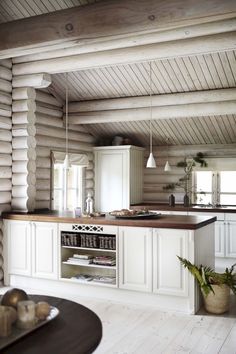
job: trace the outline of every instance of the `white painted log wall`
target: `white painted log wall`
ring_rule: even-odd
[[[173,192],[163,190],[163,186],[169,183],[174,183],[178,181],[178,179],[184,175],[183,169],[176,166],[178,162],[183,160],[185,156],[194,156],[197,152],[201,152],[205,153],[207,157],[232,157],[236,158],[236,144],[230,144],[226,145],[196,145],[174,146],[170,146],[167,151],[167,146],[153,146],[153,152],[158,168],[152,169],[145,168],[147,159],[149,155],[149,147],[147,147],[145,151],[144,168],[144,179],[143,194],[144,202],[161,202],[166,203],[170,194],[173,193],[175,196],[176,203],[183,203],[183,199],[184,193],[182,189],[177,189]],[[173,171],[167,172],[163,171],[167,158]]]
[[[50,94],[36,89],[36,193],[35,206],[37,209],[42,208],[51,208],[50,201],[51,173],[50,169],[51,165],[51,160],[50,155],[53,150],[65,151],[65,126],[63,120],[63,110],[62,105]],[[74,152],[84,152],[88,153],[90,161],[90,165],[85,174],[85,193],[91,192],[93,195],[94,183],[94,175],[93,168],[91,171],[91,166],[93,166],[93,154],[89,153],[92,149],[95,139],[81,128],[81,132],[73,130],[69,128],[68,132],[69,144],[69,151]]]
[[[1,217],[2,212],[11,210],[11,197],[12,183],[11,179],[12,175],[12,124],[11,120],[12,110],[12,86],[11,82],[12,78],[12,63],[10,59],[8,60],[0,61],[0,285],[3,286],[3,258],[2,254],[3,250],[3,246],[2,242],[3,238],[3,225]]]
[[[13,161],[12,166],[12,210],[29,211],[33,211],[35,207],[36,184],[36,180],[35,176],[36,172],[36,156],[35,151],[36,145],[35,132],[36,134],[35,121],[35,112],[36,108],[35,99],[36,96],[35,89],[31,87],[20,87],[20,85],[15,85],[14,82],[18,81],[13,78],[13,91],[12,95],[13,99],[12,108],[12,156]]]

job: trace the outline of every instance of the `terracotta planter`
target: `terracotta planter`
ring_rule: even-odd
[[[217,314],[221,314],[228,311],[229,310],[230,298],[230,289],[227,285],[223,284],[221,285],[212,285],[214,292],[215,293],[211,292],[206,296],[204,294],[204,302],[205,308],[207,312]]]

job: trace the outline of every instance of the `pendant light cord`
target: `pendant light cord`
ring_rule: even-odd
[[[152,153],[152,64],[151,62],[149,63],[150,67],[150,88],[149,86],[150,92],[149,91],[150,100],[150,120],[149,124],[150,132],[150,153]]]
[[[66,115],[66,155],[68,155],[68,73],[66,73],[66,113],[65,111]]]

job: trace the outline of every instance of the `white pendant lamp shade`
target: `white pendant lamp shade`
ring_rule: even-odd
[[[149,158],[148,158],[146,166],[148,168],[156,168],[156,163],[152,152],[150,152]]]
[[[167,160],[164,168],[164,171],[168,172],[171,171],[171,167],[168,161]]]
[[[150,119],[149,123],[150,133],[150,153],[149,157],[147,161],[146,168],[156,168],[156,163],[153,155],[152,148],[152,72],[151,61],[150,63]]]
[[[169,138],[166,139],[167,147],[167,159],[164,169],[165,172],[168,172],[172,170],[171,166],[170,165],[168,160],[169,154]]]
[[[68,170],[70,166],[69,157],[67,153],[65,156],[65,157],[63,165],[64,169]]]

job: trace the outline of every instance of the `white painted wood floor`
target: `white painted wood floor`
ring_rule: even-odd
[[[71,295],[68,299],[75,301],[86,306],[95,312],[101,318],[103,325],[103,337],[101,343],[94,354],[184,354],[190,353],[199,354],[215,354],[219,353],[224,354],[236,354],[236,298],[232,296],[232,307],[228,314],[216,316],[210,315],[203,310],[197,315],[188,315],[166,311],[161,311],[155,308],[147,306],[141,306],[132,304],[116,303],[112,301],[108,301]],[[29,289],[24,289],[29,293],[40,293]],[[63,297],[63,295],[48,293],[47,295]],[[1,288],[0,293],[4,293],[7,288]]]

